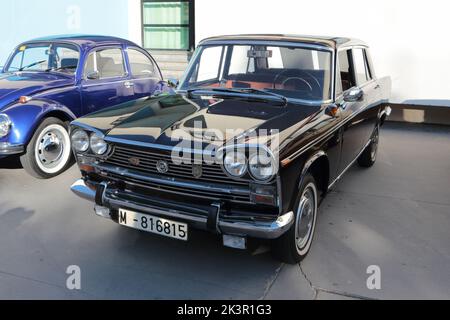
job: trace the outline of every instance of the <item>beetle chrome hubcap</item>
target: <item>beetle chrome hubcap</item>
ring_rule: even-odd
[[[60,136],[58,136],[58,133],[53,130],[46,133],[39,143],[38,149],[40,161],[45,165],[49,165],[59,160],[60,159],[64,149],[64,144],[63,146],[62,140]]]
[[[65,166],[70,157],[70,139],[67,132],[64,127],[57,124],[50,125],[43,130],[36,141],[35,152],[37,164],[41,170],[47,173],[56,173]]]
[[[315,221],[316,209],[316,193],[312,186],[308,186],[304,191],[300,201],[297,214],[296,233],[295,233],[298,250],[303,250],[310,240],[313,230]]]

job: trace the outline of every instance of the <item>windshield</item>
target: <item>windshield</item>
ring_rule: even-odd
[[[316,101],[329,100],[331,96],[331,77],[332,55],[330,51],[322,51],[306,48],[282,46],[248,45],[219,45],[200,47],[180,87],[181,90],[204,89],[211,89],[215,88],[244,90],[253,89],[263,90],[291,98]]]
[[[41,43],[39,44],[25,44],[19,47],[10,59],[10,61],[5,70],[8,72],[23,71],[56,71],[74,74],[76,72],[80,55],[77,47],[73,45],[52,43]]]

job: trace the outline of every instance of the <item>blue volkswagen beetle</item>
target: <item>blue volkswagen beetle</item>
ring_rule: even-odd
[[[50,178],[63,172],[69,165],[72,160],[68,124],[74,119],[110,106],[116,105],[143,97],[162,94],[172,90],[164,83],[159,67],[149,53],[132,42],[117,38],[102,36],[60,36],[56,37],[38,39],[21,44],[16,48],[7,61],[0,75],[0,158],[12,155],[19,156],[22,164],[26,171],[37,178]]]

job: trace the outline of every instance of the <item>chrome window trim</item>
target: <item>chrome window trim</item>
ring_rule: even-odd
[[[128,65],[126,61],[125,52],[124,48],[122,44],[109,44],[95,47],[86,52],[84,56],[85,59],[80,79],[91,86],[96,85],[101,85],[103,80],[117,79],[119,80],[115,82],[123,82],[118,79],[123,79],[125,82],[130,75],[130,70],[128,70]],[[88,60],[89,56],[93,53],[97,53],[98,51],[111,50],[115,49],[120,49],[122,56],[122,61],[124,68],[124,75],[111,77],[101,78],[94,80],[87,79],[87,74],[85,73]],[[83,87],[88,87],[88,85],[83,85]],[[114,83],[113,81],[108,83]]]
[[[335,92],[335,71],[336,51],[334,48],[324,45],[311,44],[302,42],[297,42],[266,40],[210,40],[199,44],[186,70],[190,70],[199,55],[202,51],[204,47],[226,45],[257,45],[293,47],[297,48],[310,49],[319,51],[323,51],[331,53],[331,62],[330,66],[331,70],[330,79],[330,98],[326,100],[315,100],[315,101],[290,98],[287,100],[293,101],[297,101],[301,103],[307,103],[315,105],[320,104],[332,103]],[[187,79],[185,79],[189,72],[185,72],[184,76],[180,83],[179,87],[181,87]],[[179,92],[185,92],[188,90],[179,90]]]

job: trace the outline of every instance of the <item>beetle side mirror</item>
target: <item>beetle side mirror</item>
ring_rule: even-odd
[[[172,88],[177,88],[179,84],[179,80],[171,78],[170,77],[167,81],[168,86]]]
[[[100,75],[98,71],[91,71],[93,72],[89,72],[86,77],[89,80],[96,80],[100,79]]]
[[[363,92],[360,88],[354,87],[344,93],[344,101],[347,102],[354,102],[358,101],[362,98],[363,94]]]

